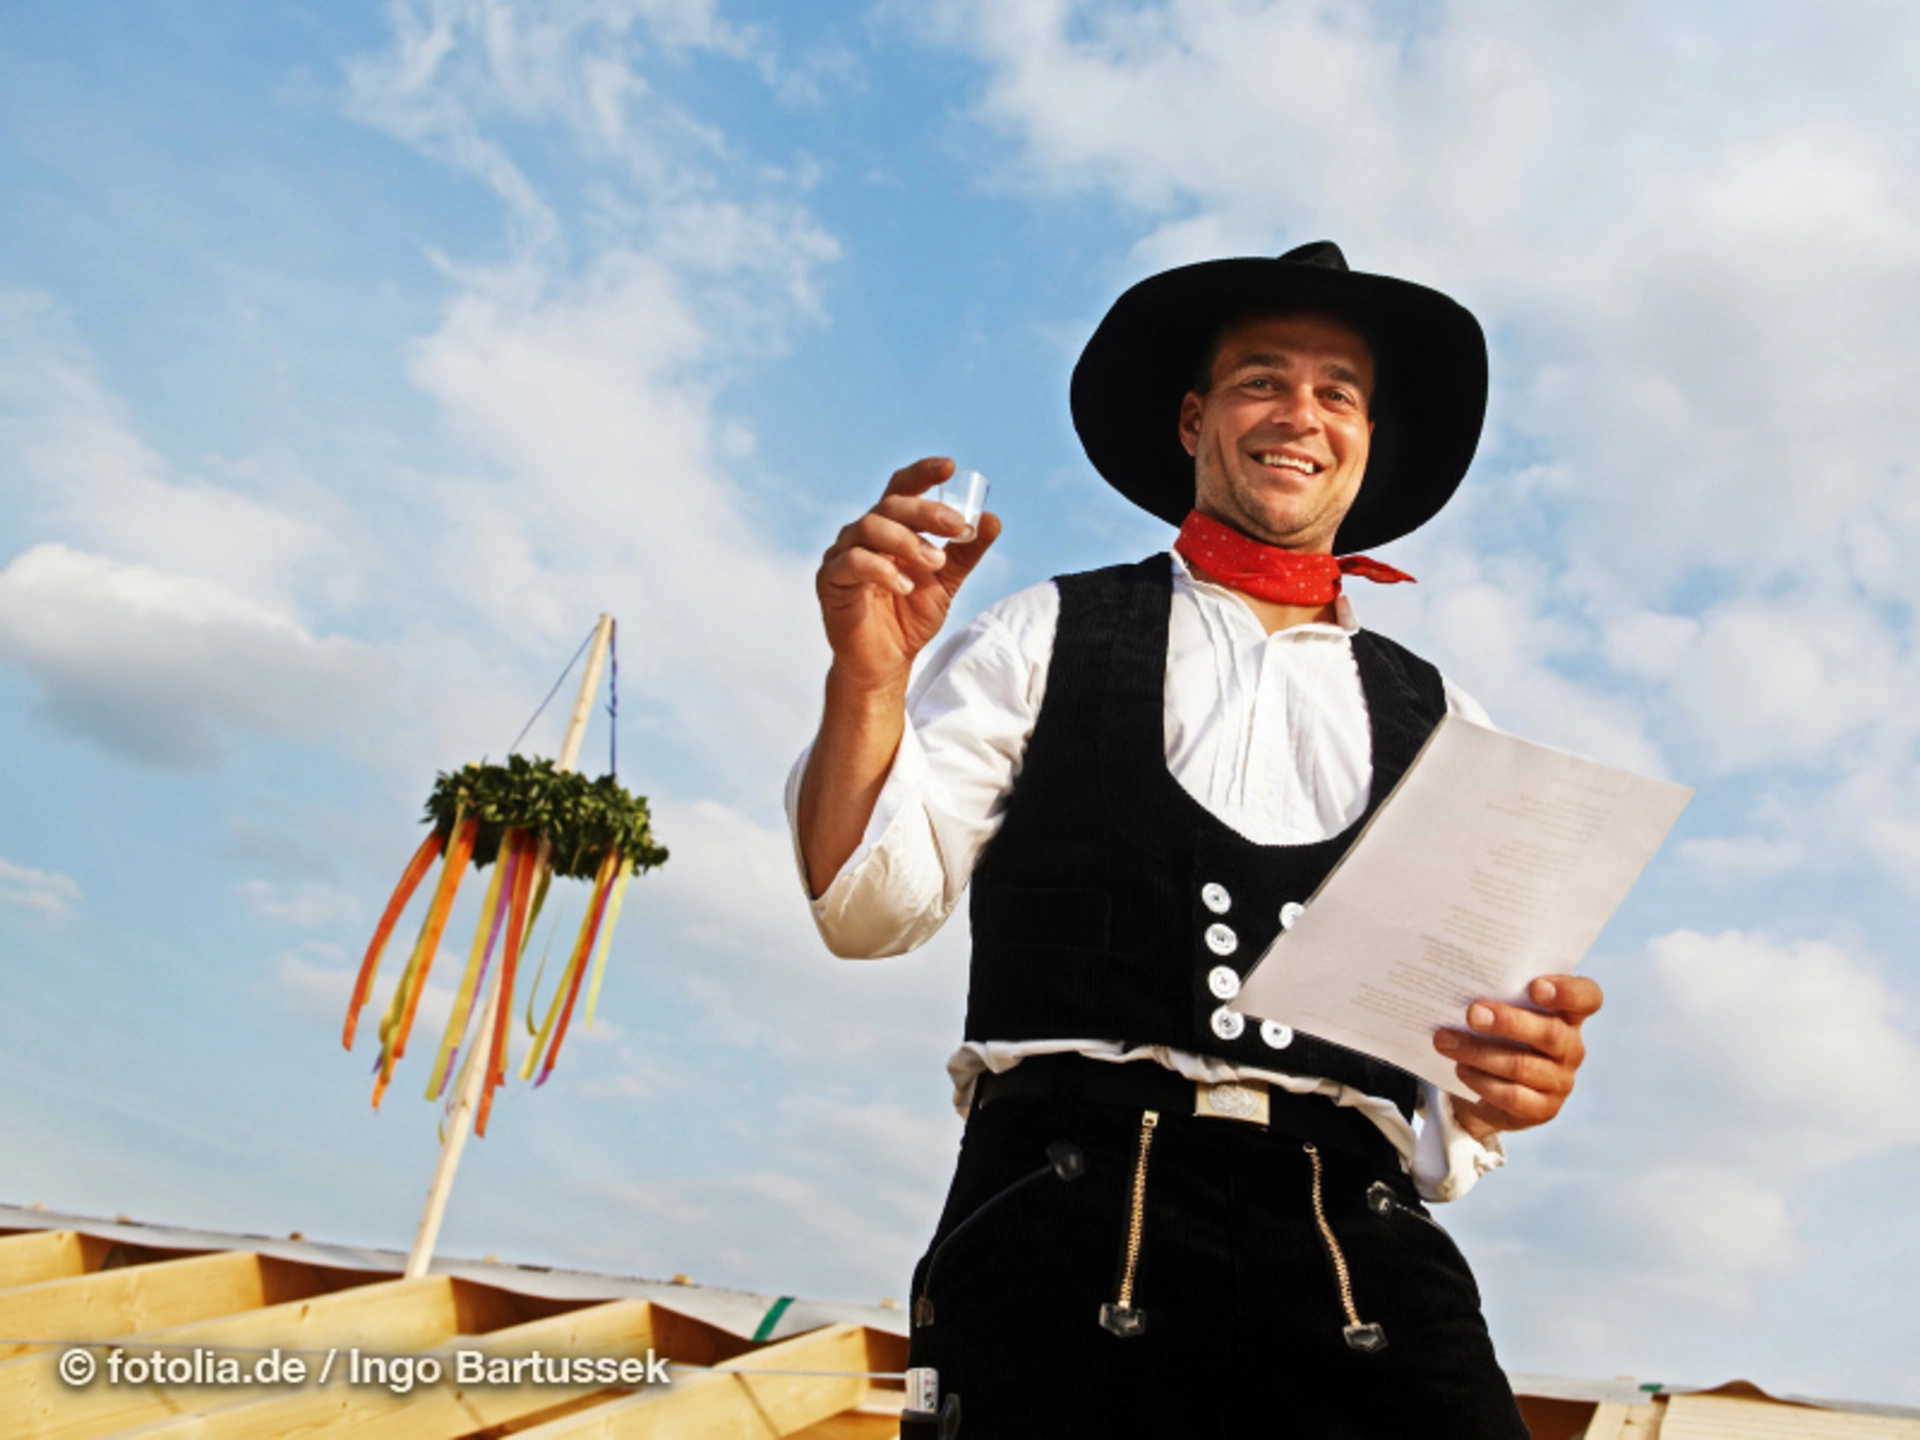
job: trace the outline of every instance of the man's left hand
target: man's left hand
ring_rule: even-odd
[[[1468,1030],[1441,1030],[1434,1038],[1436,1050],[1456,1062],[1459,1078],[1482,1098],[1471,1103],[1454,1098],[1454,1113],[1465,1131],[1482,1141],[1495,1132],[1530,1128],[1554,1119],[1573,1089],[1575,1074],[1586,1055],[1581,1029],[1585,1020],[1600,1009],[1604,998],[1599,985],[1584,977],[1554,975],[1535,978],[1528,992],[1539,1011],[1489,1000],[1475,1002],[1467,1011]]]

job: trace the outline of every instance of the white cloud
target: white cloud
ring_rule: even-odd
[[[1804,863],[1808,854],[1806,846],[1796,842],[1772,840],[1754,836],[1712,836],[1683,841],[1675,847],[1678,856],[1704,873],[1721,878],[1736,880],[1762,879],[1784,873]]]
[[[1661,1064],[1668,1077],[1721,1108],[1711,1145],[1722,1155],[1763,1156],[1767,1167],[1780,1175],[1819,1169],[1889,1148],[1920,1144],[1920,1115],[1910,1102],[1920,1083],[1920,1037],[1901,1002],[1877,969],[1832,941],[1786,942],[1765,934],[1733,931],[1711,936],[1680,929],[1656,939],[1648,948],[1666,1002],[1663,1029],[1677,1047]]]
[[[308,929],[350,924],[359,917],[359,905],[351,894],[335,885],[320,881],[277,882],[255,879],[237,883],[235,890],[255,913],[277,922]]]
[[[804,604],[812,564],[786,551],[766,498],[778,479],[753,458],[752,432],[721,406],[725,384],[782,351],[793,327],[821,317],[816,277],[839,248],[797,199],[806,177],[753,168],[718,134],[663,99],[648,77],[662,60],[694,52],[785,74],[764,37],[703,3],[542,4],[512,9],[475,0],[396,6],[394,44],[348,64],[349,110],[432,156],[483,176],[515,216],[511,260],[497,267],[444,264],[452,287],[440,326],[409,347],[407,370],[479,463],[480,476],[432,480],[431,573],[481,621],[527,655],[567,646],[592,614],[609,610],[626,622],[621,683],[682,750],[695,754],[740,793],[767,792],[777,767],[808,730],[825,649]],[[519,162],[529,133],[559,134],[586,159],[595,182],[577,218]]]
[[[77,882],[64,874],[17,865],[0,857],[0,905],[13,905],[51,919],[64,918],[81,899],[82,892]]]
[[[1704,1276],[1721,1280],[1792,1267],[1800,1258],[1800,1247],[1792,1229],[1787,1203],[1779,1189],[1731,1167],[1679,1163],[1655,1167],[1620,1189],[1624,1218],[1638,1230],[1645,1259],[1656,1264],[1675,1293],[1695,1293]],[[1743,1294],[1738,1281],[1726,1291],[1729,1298]]]
[[[503,142],[488,135],[490,122],[558,123],[589,160],[614,163],[630,184],[679,192],[702,187],[701,166],[688,164],[688,152],[709,162],[726,148],[722,136],[659,97],[643,72],[649,47],[672,54],[700,50],[739,59],[752,58],[761,48],[753,31],[723,20],[714,0],[614,0],[588,5],[552,0],[513,7],[495,0],[400,0],[388,7],[395,38],[390,49],[353,58],[345,65],[348,113],[485,182],[509,208],[516,247],[525,256],[563,248],[565,223]]]
[[[1453,1216],[1490,1292],[1490,1312],[1511,1365],[1573,1373],[1628,1369],[1705,1379],[1790,1369],[1799,1362],[1784,1354],[1806,1333],[1783,1321],[1753,1324],[1794,1297],[1846,1307],[1824,1270],[1848,1245],[1833,1232],[1834,1192],[1913,1154],[1920,1132],[1911,1097],[1920,1081],[1920,1028],[1880,965],[1854,941],[1792,939],[1758,929],[1708,934],[1676,929],[1655,939],[1637,957],[1612,957],[1603,973],[1609,1005],[1586,1027],[1590,1059],[1568,1112],[1544,1132],[1511,1137],[1512,1173],[1490,1176]]]
[[[315,638],[286,615],[253,602],[217,580],[120,562],[53,543],[32,547],[0,573],[0,656],[27,671],[42,689],[39,713],[55,727],[140,763],[169,768],[200,768],[215,762],[222,728],[232,727],[299,738],[317,737],[364,705],[380,684],[380,666],[373,655],[341,637]]]
[[[1666,774],[1670,766],[1650,734],[1645,712],[1614,686],[1570,674],[1594,641],[1586,620],[1555,605],[1561,581],[1532,557],[1465,555],[1416,539],[1403,557],[1420,577],[1420,585],[1368,591],[1354,600],[1366,624],[1379,627],[1430,656],[1445,657],[1448,677],[1471,693],[1501,729],[1642,773]]]
[[[965,925],[959,917],[918,953],[879,962],[846,962],[828,955],[811,921],[785,827],[766,826],[715,801],[658,806],[656,830],[674,853],[666,868],[640,882],[651,923],[642,961],[686,973],[685,988],[704,1009],[713,1044],[742,1050],[762,1048],[785,1059],[840,1069],[901,1061],[927,1066],[943,1062],[959,1030],[966,973]]]
[[[771,1162],[763,1169],[717,1178],[624,1182],[595,1188],[618,1208],[623,1230],[672,1239],[646,1241],[641,1264],[667,1272],[687,1268],[698,1255],[705,1268],[694,1280],[762,1290],[774,1287],[821,1298],[873,1301],[885,1296],[901,1299],[911,1268],[937,1217],[938,1198],[951,1165],[959,1121],[890,1104],[836,1103],[798,1096],[781,1102],[756,1128],[756,1146]]]
[[[1701,617],[1698,643],[1670,681],[1673,698],[1720,769],[1729,771],[1773,764],[1817,766],[1863,732],[1888,726],[1910,733],[1916,676],[1901,654],[1898,639],[1860,610],[1835,612],[1828,604],[1819,624],[1807,624],[1808,607],[1745,605],[1714,607]]]
[[[292,610],[297,577],[323,561],[338,568],[337,557],[326,555],[324,530],[301,512],[318,502],[292,481],[257,481],[268,493],[252,495],[181,473],[140,438],[131,415],[97,376],[91,356],[62,311],[44,296],[0,293],[0,486],[13,491],[18,512],[34,525],[81,547],[164,570],[211,579],[270,609]]]
[[[727,424],[714,407],[714,367],[745,358],[710,322],[717,303],[676,269],[653,257],[625,252],[604,257],[586,278],[530,305],[469,291],[454,302],[440,331],[415,346],[410,372],[443,407],[456,429],[505,473],[504,482],[445,482],[446,534],[438,568],[444,584],[497,626],[544,639],[551,650],[572,639],[581,618],[608,609],[645,641],[623,650],[622,681],[660,711],[676,739],[732,778],[750,774],[764,791],[779,762],[810,728],[825,656],[817,621],[799,601],[811,594],[810,563],[779,548],[767,506],[732,478]],[[750,274],[728,302],[735,309],[757,306]],[[727,335],[776,333],[762,326],[734,327]],[[783,306],[790,276],[765,303]]]

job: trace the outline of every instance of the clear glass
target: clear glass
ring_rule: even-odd
[[[961,535],[953,537],[930,535],[923,537],[936,546],[944,548],[951,538],[965,544],[975,538],[979,519],[985,510],[991,482],[982,473],[971,470],[960,470],[948,481],[926,492],[929,497],[960,513],[967,527]]]

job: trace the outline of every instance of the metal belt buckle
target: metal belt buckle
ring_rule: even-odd
[[[1270,1105],[1267,1084],[1261,1081],[1216,1083],[1196,1082],[1194,1115],[1240,1121],[1265,1127],[1269,1124]]]

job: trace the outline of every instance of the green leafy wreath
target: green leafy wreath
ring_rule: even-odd
[[[377,1108],[402,1054],[463,874],[469,865],[494,867],[460,988],[428,1083],[427,1098],[440,1098],[464,1045],[468,1065],[485,1058],[486,1070],[475,1131],[484,1136],[494,1090],[504,1081],[508,1031],[517,970],[554,875],[591,880],[593,886],[577,939],[521,1072],[538,1086],[550,1075],[590,968],[585,1015],[590,1026],[616,920],[630,878],[666,863],[668,851],[653,840],[647,800],[628,792],[611,773],[591,781],[550,761],[509,755],[505,764],[476,763],[439,775],[424,809],[432,828],[409,863],[376,928],[350,997],[343,1038],[350,1051],[361,1010],[368,1001],[382,952],[404,909],[437,858],[445,861],[417,940],[380,1023],[381,1050],[372,1100]],[[498,942],[502,999],[491,1036],[466,1033]]]
[[[612,774],[589,780],[576,772],[558,770],[555,760],[509,755],[505,764],[472,763],[458,770],[438,774],[425,811],[443,845],[451,837],[458,816],[479,821],[470,863],[479,868],[495,863],[507,830],[518,829],[545,838],[549,845],[553,873],[564,878],[593,879],[610,850],[630,860],[641,873],[666,862],[669,852],[652,840],[647,800],[629,793]]]

